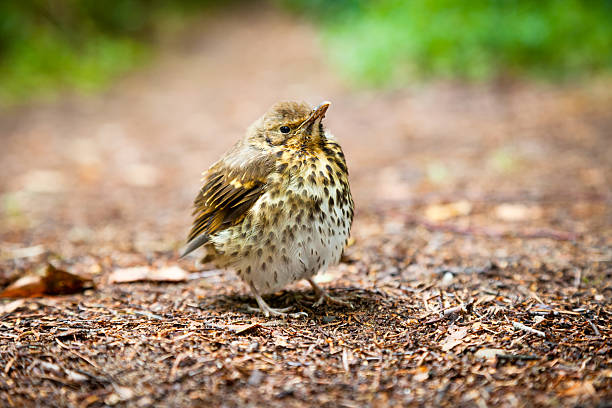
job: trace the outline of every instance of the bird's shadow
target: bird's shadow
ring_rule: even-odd
[[[342,300],[350,302],[353,307],[329,302],[325,302],[315,307],[314,305],[318,298],[313,290],[283,291],[264,296],[264,300],[273,308],[284,308],[292,306],[293,308],[289,313],[305,312],[309,318],[324,317],[332,315],[338,315],[349,314],[358,310],[367,310],[379,304],[381,299],[386,296],[379,291],[367,289],[350,288],[336,288],[326,289],[329,295]],[[199,309],[209,311],[239,313],[249,317],[264,315],[250,311],[247,307],[257,308],[257,304],[253,296],[236,294],[226,295],[213,295],[199,304]]]

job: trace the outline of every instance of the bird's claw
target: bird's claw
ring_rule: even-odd
[[[308,314],[302,311],[294,313],[286,313],[294,307],[292,306],[285,308],[273,308],[265,303],[259,305],[259,308],[253,307],[247,305],[246,307],[249,312],[254,313],[261,313],[267,318],[271,316],[280,317],[288,317],[293,318],[308,317]]]
[[[308,281],[311,285],[315,293],[315,296],[318,296],[318,300],[313,304],[313,307],[317,307],[323,304],[323,302],[326,302],[347,307],[354,309],[354,306],[350,302],[340,298],[336,298],[328,294],[326,290],[317,285],[313,279],[308,279]]]
[[[354,309],[354,307],[351,302],[347,301],[343,299],[334,297],[330,295],[326,292],[325,291],[320,294],[320,295],[319,299],[313,304],[313,307],[317,307],[321,305],[325,302],[332,304],[340,305]]]

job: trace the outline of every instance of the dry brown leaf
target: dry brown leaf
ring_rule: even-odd
[[[70,273],[56,268],[52,265],[48,263],[43,276],[45,285],[45,294],[55,295],[75,293],[87,288],[93,287],[93,283],[91,279]]]
[[[42,296],[44,293],[44,286],[43,277],[38,275],[27,275],[20,278],[3,290],[0,294],[0,298],[7,298],[30,297]]]
[[[140,267],[135,267],[115,269],[109,276],[109,283],[124,283],[142,281],[175,282],[187,281],[189,273],[178,266],[173,266],[157,269],[152,268],[148,266],[144,266]]]
[[[231,331],[237,334],[241,334],[251,330],[255,328],[260,327],[260,323],[252,323],[254,324],[231,325],[227,325],[226,328],[227,328]]]
[[[36,297],[46,295],[58,295],[75,293],[94,285],[91,280],[56,268],[52,264],[47,264],[43,270],[34,274],[23,276],[3,290],[0,294],[0,298]]]
[[[458,345],[462,343],[468,332],[468,327],[462,327],[455,330],[444,339],[441,344],[442,350],[446,352],[449,351]]]

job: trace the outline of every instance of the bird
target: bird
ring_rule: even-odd
[[[315,107],[303,102],[280,102],[273,105],[247,129],[246,135],[203,174],[202,186],[194,201],[193,222],[182,257],[201,247],[205,249],[204,262],[211,262],[219,268],[232,269],[250,288],[259,308],[248,308],[267,316],[285,316],[292,307],[276,309],[269,306],[261,296],[279,291],[290,283],[304,279],[309,282],[318,298],[314,306],[327,302],[353,307],[348,301],[331,296],[313,280],[315,274],[339,262],[348,240],[354,215],[354,204],[349,185],[347,164],[342,148],[322,122],[331,103],[327,101]]]

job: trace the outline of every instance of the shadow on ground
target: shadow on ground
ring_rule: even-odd
[[[295,307],[290,313],[301,312],[306,312],[309,318],[319,319],[330,315],[341,316],[356,309],[370,309],[379,303],[381,293],[375,290],[365,290],[357,288],[337,288],[326,290],[332,296],[350,302],[354,307],[325,303],[317,307],[313,306],[317,299],[314,291],[286,291],[264,296],[264,300],[273,308],[280,308]],[[252,296],[238,295],[214,295],[204,301],[199,303],[199,307],[203,310],[214,310],[222,312],[245,312],[245,317],[252,317],[260,313],[248,311],[246,307],[256,308],[257,304]]]

